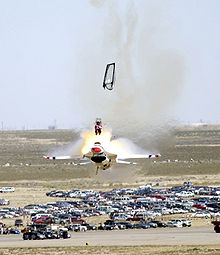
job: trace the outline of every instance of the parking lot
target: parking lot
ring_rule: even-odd
[[[180,186],[174,186],[170,188],[164,188],[152,187],[150,184],[142,185],[136,188],[131,188],[113,189],[108,191],[82,190],[54,190],[44,193],[47,198],[53,197],[56,200],[43,204],[29,204],[23,207],[16,208],[4,206],[0,207],[1,227],[1,234],[9,236],[17,235],[17,238],[29,241],[32,240],[36,241],[40,239],[53,239],[57,243],[59,238],[69,239],[85,238],[85,242],[89,242],[89,238],[94,236],[93,243],[101,246],[105,241],[105,235],[108,240],[110,234],[103,233],[112,232],[117,233],[119,239],[112,239],[113,244],[119,240],[126,243],[126,236],[128,232],[134,238],[129,241],[132,244],[137,243],[140,234],[140,243],[146,241],[145,236],[150,233],[155,235],[153,239],[148,237],[148,242],[157,240],[157,234],[164,235],[162,243],[166,243],[166,237],[176,242],[179,240],[178,237],[182,240],[181,234],[186,235],[186,239],[182,242],[187,242],[187,238],[192,234],[196,235],[198,230],[207,233],[211,233],[217,235],[214,231],[211,221],[219,217],[220,211],[220,206],[219,187],[195,186],[190,182],[185,182]],[[202,223],[199,229],[194,222],[198,217]],[[90,234],[82,236],[75,232],[86,232]],[[13,226],[13,220],[16,220],[18,226]],[[99,244],[94,240],[103,240]],[[170,229],[186,229],[176,231]],[[12,224],[7,223],[8,218]],[[14,236],[12,240],[18,241]],[[5,239],[10,241],[10,236]],[[198,239],[195,235],[194,240]],[[213,244],[217,244],[215,240]]]

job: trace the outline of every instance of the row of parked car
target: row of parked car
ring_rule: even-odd
[[[117,189],[113,189],[109,191],[79,190],[64,191],[58,190],[54,190],[46,194],[47,196],[58,197],[62,197],[65,199],[60,201],[44,204],[34,204],[28,205],[23,208],[14,208],[6,207],[0,208],[0,217],[5,218],[9,218],[18,217],[24,215],[30,215],[30,222],[34,225],[59,225],[64,226],[71,231],[83,231],[101,229],[106,230],[115,229],[138,228],[163,227],[178,227],[191,226],[191,222],[183,218],[195,217],[214,218],[220,216],[220,196],[213,192],[217,192],[219,188],[215,187],[199,186],[194,186],[189,181],[180,186],[175,186],[171,188],[165,188],[151,187],[151,185],[144,185],[137,188]],[[98,226],[95,226],[86,222],[89,217],[94,216],[100,216],[104,214],[109,215],[109,221]],[[157,217],[162,217],[165,215],[172,215],[176,218],[178,214],[178,218],[168,222],[158,221]],[[209,191],[210,193],[204,195],[204,191]]]
[[[108,220],[98,227],[98,229],[103,230],[123,229],[136,229],[143,228],[141,229],[155,228],[160,227],[158,228],[173,227],[191,227],[191,222],[185,219],[174,219],[172,220],[167,222],[167,223],[157,220],[140,220],[139,222],[135,223],[132,224],[131,222],[123,221],[122,222],[120,221]]]
[[[15,218],[20,216],[24,213],[23,212],[22,208],[6,207],[0,207],[0,219],[9,218]]]

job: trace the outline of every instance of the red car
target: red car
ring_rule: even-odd
[[[158,199],[165,200],[166,200],[166,197],[162,196],[158,194],[154,194],[156,195],[150,195],[150,197],[154,197]]]
[[[52,219],[50,217],[46,216],[41,216],[43,217],[38,218],[33,221],[34,223],[43,224],[48,224],[52,223]]]
[[[82,219],[71,218],[71,222],[74,223],[80,223],[78,224],[86,223],[86,221]]]
[[[199,204],[195,204],[192,206],[198,209],[202,209],[202,210],[206,209],[206,206]]]

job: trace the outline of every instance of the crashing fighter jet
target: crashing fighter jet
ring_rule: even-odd
[[[111,167],[112,163],[130,164],[135,165],[138,163],[134,162],[125,161],[125,159],[133,159],[131,158],[137,159],[141,159],[139,158],[145,159],[152,158],[156,158],[160,156],[160,154],[149,155],[139,154],[132,154],[124,156],[120,156],[116,154],[110,153],[106,151],[105,151],[100,142],[95,142],[93,146],[88,153],[87,153],[83,155],[83,159],[88,159],[90,160],[78,163],[73,163],[75,166],[88,164],[93,163],[96,165],[96,174],[98,174],[98,170],[100,169],[105,170]],[[44,158],[49,159],[54,159],[52,160],[59,159],[76,159],[76,157],[66,156],[50,157],[52,156],[44,156]]]

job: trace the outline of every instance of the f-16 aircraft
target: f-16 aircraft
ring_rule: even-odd
[[[111,167],[112,163],[116,163],[127,164],[136,165],[137,163],[135,162],[125,161],[125,159],[141,159],[156,158],[160,156],[160,154],[151,154],[147,155],[141,154],[132,154],[124,156],[119,156],[119,155],[107,152],[103,147],[100,142],[95,142],[93,146],[88,153],[84,154],[82,159],[88,159],[88,161],[85,161],[77,163],[73,163],[74,166],[84,165],[88,164],[93,163],[96,165],[96,176],[98,173],[99,169],[104,170],[105,170]],[[75,159],[78,157],[64,156],[53,157],[49,156],[44,156],[44,158],[49,159],[55,160],[56,159]]]

